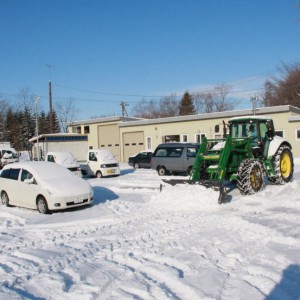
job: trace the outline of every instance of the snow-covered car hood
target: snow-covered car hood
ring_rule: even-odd
[[[41,187],[47,190],[52,196],[56,196],[67,197],[76,196],[90,193],[94,193],[91,186],[88,182],[81,178],[75,175],[71,177],[66,178],[63,180],[55,178],[46,180],[48,181],[40,180],[38,183]]]
[[[97,154],[97,158],[99,162],[110,163],[118,163],[118,162],[115,158],[113,154],[109,151],[105,149],[100,149],[102,150],[98,153]]]

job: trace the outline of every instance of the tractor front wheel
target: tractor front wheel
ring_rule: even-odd
[[[258,192],[262,189],[264,185],[263,176],[263,169],[262,165],[259,161],[247,159],[248,160],[243,161],[240,166],[238,170],[237,177],[237,186],[240,191],[241,195],[251,195]]]
[[[286,183],[291,181],[293,177],[294,165],[293,160],[293,156],[291,150],[288,146],[280,146],[278,150],[274,157],[273,164],[274,169],[275,173],[275,176],[267,178],[271,181],[271,182],[278,185],[282,185]]]

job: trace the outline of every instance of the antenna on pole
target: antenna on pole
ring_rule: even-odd
[[[127,117],[128,115],[128,114],[126,110],[126,106],[130,106],[126,103],[127,102],[121,101],[120,105],[121,105],[122,112],[122,116],[125,116],[125,113]]]
[[[49,129],[50,133],[53,133],[53,118],[52,101],[52,91],[51,74],[51,68],[55,66],[48,64],[44,65],[49,69],[49,105],[50,109],[49,114]]]

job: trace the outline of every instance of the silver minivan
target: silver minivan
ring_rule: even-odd
[[[157,171],[160,176],[177,173],[185,173],[190,174],[192,170],[193,164],[195,160],[197,152],[200,146],[199,144],[191,143],[163,143],[158,146],[155,150],[151,160],[151,168]]]

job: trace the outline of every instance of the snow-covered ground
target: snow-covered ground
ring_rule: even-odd
[[[300,299],[300,160],[296,158],[294,182],[283,186],[267,185],[263,191],[253,196],[241,196],[235,188],[230,191],[231,202],[221,205],[217,204],[218,193],[200,186],[177,186],[159,191],[160,177],[152,170],[136,170],[123,163],[121,176],[116,178],[98,179],[87,179],[94,188],[95,200],[92,206],[45,215],[23,208],[0,206],[0,299],[77,299],[239,299]]]

